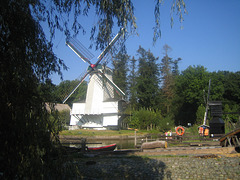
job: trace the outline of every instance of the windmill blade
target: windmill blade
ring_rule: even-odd
[[[90,58],[91,60],[94,56],[88,49],[77,40],[72,38],[71,38],[65,43],[83,60],[83,61],[89,63],[91,66]]]
[[[116,42],[121,36],[123,34],[124,28],[122,28],[119,32],[112,40],[104,50],[98,57],[98,61],[95,63],[96,67],[103,58],[109,51]]]
[[[82,83],[91,71],[88,71],[81,79],[77,86],[73,89],[71,93],[63,100],[63,105],[70,97],[77,89]]]
[[[120,95],[125,96],[125,94],[115,83],[111,80],[102,72],[101,71],[101,75],[105,77],[107,80],[113,87]]]

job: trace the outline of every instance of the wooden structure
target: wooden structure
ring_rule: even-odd
[[[141,150],[148,149],[163,148],[167,148],[167,142],[165,141],[154,141],[152,142],[144,142],[141,146]]]
[[[221,137],[219,140],[220,141],[220,145],[223,147],[232,146],[236,146],[234,147],[240,146],[240,128],[238,128],[234,130]]]
[[[209,104],[211,111],[212,120],[209,123],[210,129],[210,133],[211,135],[220,134],[225,134],[225,124],[221,117],[222,117],[222,102],[220,101],[210,101]]]

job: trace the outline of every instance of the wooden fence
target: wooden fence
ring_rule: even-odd
[[[177,135],[175,134],[171,136],[166,136],[162,134],[149,134],[144,137],[146,138],[139,139],[135,138],[135,145],[136,147],[140,147],[142,143],[146,142],[157,141],[167,141],[168,145],[168,146],[172,146],[176,145],[181,146],[220,146],[219,138],[223,136],[222,134],[214,135],[214,137],[207,137],[196,135],[189,135],[185,134],[182,136]]]

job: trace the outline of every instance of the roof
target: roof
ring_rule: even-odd
[[[60,112],[63,111],[67,110],[68,111],[72,110],[71,109],[69,105],[67,104],[52,103],[51,104],[52,105],[54,106],[54,110],[56,110]],[[51,112],[50,104],[51,103],[45,103],[47,111],[50,112]]]

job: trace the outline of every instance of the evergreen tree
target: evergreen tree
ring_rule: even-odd
[[[166,108],[165,112],[168,114],[170,111],[170,107],[172,103],[172,101],[174,97],[174,91],[175,79],[176,77],[179,73],[178,67],[178,63],[181,59],[182,58],[177,58],[179,59],[173,61],[168,55],[169,51],[173,50],[171,48],[171,47],[166,44],[165,44],[163,48],[165,56],[162,58],[160,66],[161,76],[162,84],[161,88],[163,93],[164,101],[164,105]]]
[[[158,97],[157,97],[159,90],[159,68],[157,62],[158,58],[155,58],[151,52],[144,49],[140,46],[137,52],[138,52],[139,57],[138,61],[139,61],[138,75],[137,80],[137,91],[138,105],[139,107],[150,108],[158,108],[158,101],[157,103]]]
[[[124,47],[115,57],[113,61],[113,81],[127,96],[126,91],[127,93],[127,80],[128,66],[129,56],[128,56],[126,51]]]
[[[129,100],[132,107],[133,108],[135,108],[137,104],[137,81],[136,62],[137,60],[133,57],[130,61],[130,73],[128,77],[129,91]]]

